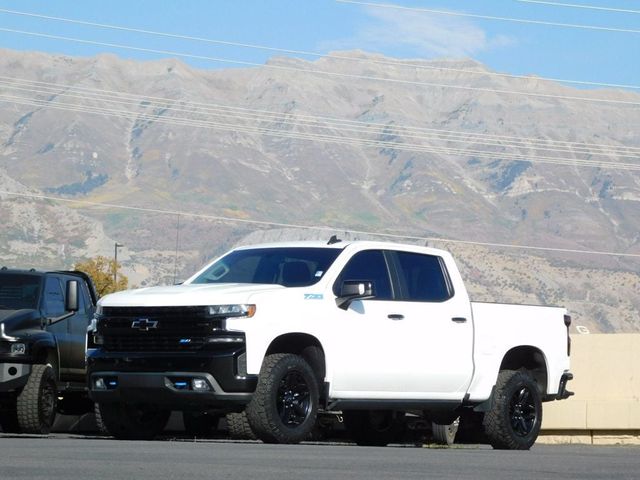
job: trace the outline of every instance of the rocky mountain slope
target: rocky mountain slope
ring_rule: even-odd
[[[120,253],[125,269],[136,284],[168,283],[184,278],[204,261],[252,233],[259,236],[280,235],[329,238],[329,230],[294,232],[280,226],[241,222],[247,220],[382,233],[640,255],[640,94],[610,90],[577,90],[547,81],[474,74],[488,69],[470,60],[402,61],[410,66],[389,65],[395,60],[353,51],[338,54],[351,60],[324,58],[313,61],[276,57],[262,68],[202,71],[175,60],[134,62],[107,55],[91,58],[73,58],[3,50],[0,56],[0,205],[0,263],[18,266],[66,266],[87,256],[112,254],[114,240],[126,244]],[[568,305],[591,331],[640,331],[639,257],[501,249],[430,241],[456,251],[476,299]],[[7,194],[10,192],[74,200],[64,203]]]

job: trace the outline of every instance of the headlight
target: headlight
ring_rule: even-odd
[[[253,317],[256,311],[256,305],[250,304],[233,304],[229,305],[211,305],[206,307],[207,315],[211,317],[222,317],[226,318],[231,317],[246,317],[248,318]]]

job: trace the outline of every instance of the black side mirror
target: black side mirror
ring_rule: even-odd
[[[343,310],[347,310],[352,301],[358,299],[374,298],[374,284],[370,281],[355,281],[347,280],[342,283],[340,290],[340,295],[336,300],[337,306]]]
[[[67,283],[65,309],[69,312],[74,312],[78,311],[79,307],[78,294],[78,281],[74,280],[69,280]]]

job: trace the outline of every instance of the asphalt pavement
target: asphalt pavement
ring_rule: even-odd
[[[56,434],[46,437],[0,434],[0,479],[94,480],[175,479],[181,480],[204,479],[259,479],[263,480],[312,479],[460,479],[640,479],[640,448],[620,446],[562,446],[536,445],[532,450],[523,452],[495,451],[485,446],[463,446],[451,448],[433,448],[409,446],[362,447],[346,444],[267,445],[259,442],[237,442],[225,440],[199,440],[171,438],[155,441],[118,441],[110,438],[62,434]]]

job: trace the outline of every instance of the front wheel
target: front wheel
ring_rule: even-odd
[[[537,384],[530,374],[524,370],[504,370],[499,373],[493,396],[493,406],[485,415],[483,421],[484,429],[490,443],[494,449],[527,450],[535,443],[540,430],[542,419],[542,407],[541,396]]]
[[[16,404],[17,410],[17,419],[19,426],[20,432],[34,434],[49,434],[55,418],[56,411],[57,389],[54,371],[50,365],[33,365],[31,372],[26,385],[18,396]]]
[[[153,405],[116,403],[100,403],[98,406],[102,423],[108,432],[113,436],[119,439],[130,440],[150,440],[163,431],[168,421],[171,412]]]
[[[302,357],[292,354],[273,354],[265,357],[260,373],[256,390],[246,410],[248,420],[252,430],[260,440],[266,443],[298,443],[308,437],[316,422],[319,399],[318,382],[312,369]]]

